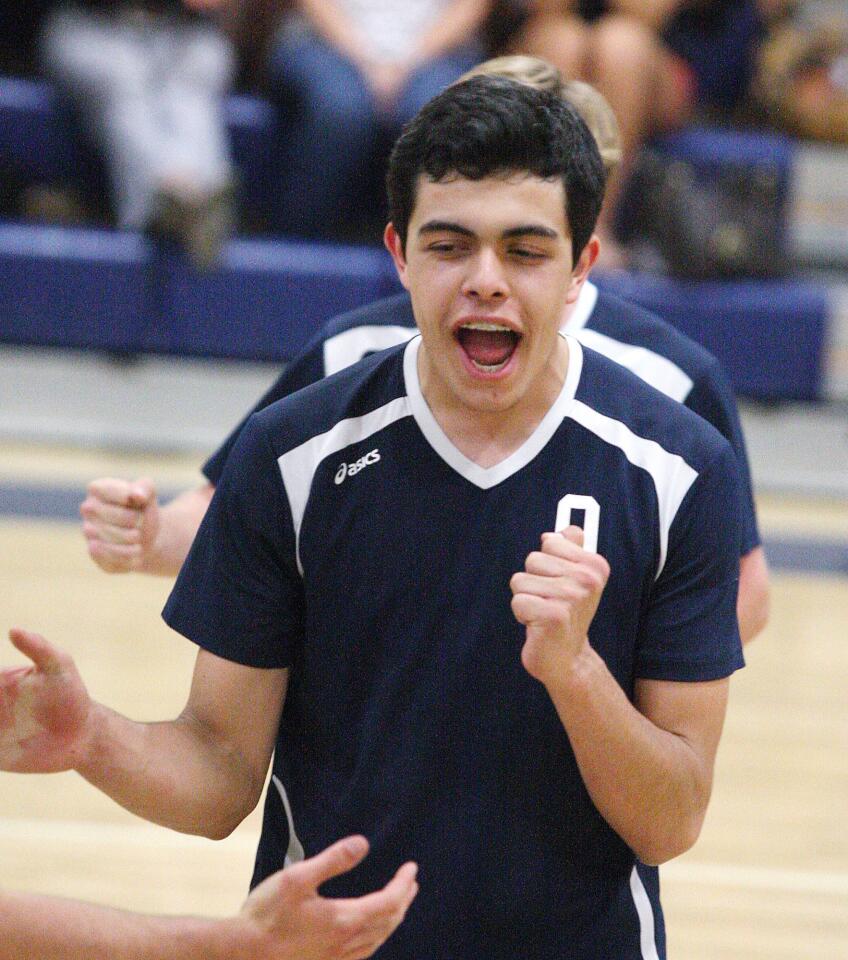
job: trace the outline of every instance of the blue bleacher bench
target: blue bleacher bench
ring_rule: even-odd
[[[145,352],[252,360],[290,360],[330,316],[399,290],[389,256],[379,249],[277,241],[237,240],[228,244],[221,267],[205,275],[196,274],[181,255],[156,248],[139,235],[112,231],[0,223],[0,342],[132,353]],[[711,350],[722,360],[738,393],[762,399],[816,400],[821,398],[830,303],[823,288],[794,281],[691,283],[620,273],[597,275],[598,284],[652,309]]]
[[[290,360],[329,317],[399,289],[389,258],[381,250],[337,245],[237,239],[227,246],[220,268],[203,275],[193,272],[181,255],[153,246],[139,235],[105,230],[61,228],[0,223],[0,342],[136,353],[146,352],[257,360]],[[647,276],[600,274],[597,282],[656,311],[721,358],[739,394],[764,399],[816,400],[822,396],[829,309],[826,293],[816,286],[792,281],[688,283]],[[75,148],[63,110],[48,82],[0,77],[0,161],[32,178],[54,179],[75,166]],[[730,162],[772,164],[784,201],[789,191],[793,147],[783,138],[694,127],[661,140],[660,148],[698,164],[706,176]],[[265,100],[232,95],[226,99],[226,118],[245,201],[262,203],[264,190],[273,189],[277,114]]]

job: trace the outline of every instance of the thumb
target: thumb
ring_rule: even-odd
[[[21,653],[30,658],[38,669],[46,673],[58,672],[60,668],[56,649],[41,635],[21,628],[10,628],[9,633],[9,638],[12,643]]]
[[[299,881],[313,889],[320,887],[324,882],[353,868],[364,859],[369,847],[364,836],[350,836],[335,843],[317,855],[289,869],[293,873],[297,871]]]
[[[141,478],[133,483],[128,495],[128,505],[137,509],[143,509],[151,504],[156,499],[156,490],[153,481],[148,478]]]
[[[575,525],[571,525],[561,531],[561,535],[571,542],[581,547],[583,546],[584,540],[584,533],[583,529]]]

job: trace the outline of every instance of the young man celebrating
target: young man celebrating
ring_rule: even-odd
[[[133,811],[174,828],[223,836],[256,804],[272,752],[274,762],[254,880],[350,831],[367,835],[373,852],[363,866],[324,889],[348,897],[372,888],[408,857],[419,863],[420,894],[380,957],[485,960],[663,957],[665,950],[656,868],[694,843],[706,812],[731,673],[743,664],[734,608],[738,575],[737,470],[732,448],[710,425],[617,365],[558,332],[564,309],[576,299],[599,247],[592,233],[603,196],[603,169],[596,145],[584,124],[560,98],[504,79],[479,77],[450,88],[425,107],[397,142],[388,173],[391,220],[385,238],[411,299],[420,335],[254,414],[240,436],[164,614],[167,622],[201,647],[186,710],[171,724],[137,725],[89,701],[72,671],[51,686],[76,704],[39,738],[53,770],[71,766]],[[39,759],[23,750],[17,768],[34,768]]]
[[[740,474],[740,578],[736,611],[743,645],[764,628],[768,614],[768,569],[760,539],[745,443],[732,390],[717,359],[660,318],[585,281],[575,302],[567,305],[560,328],[584,344],[620,363],[656,388],[698,413],[728,439],[737,457]],[[90,556],[107,572],[139,571],[175,576],[187,554],[233,446],[249,414],[201,468],[209,483],[181,493],[160,510],[152,482],[102,478],[92,482],[81,510]],[[409,294],[405,293],[369,304],[332,319],[277,379],[250,412],[255,412],[286,395],[355,363],[369,353],[410,340],[417,330]],[[589,85],[563,79],[553,67],[538,58],[515,55],[496,58],[478,65],[469,75],[502,75],[557,94],[576,107],[597,141],[608,177],[620,166],[621,146],[615,116],[605,99]]]

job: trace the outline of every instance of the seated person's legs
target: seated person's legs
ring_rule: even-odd
[[[398,99],[395,118],[398,128],[417,113],[426,103],[484,59],[484,52],[479,44],[471,43],[459,47],[423,64],[412,72]],[[395,137],[400,129],[393,131]]]
[[[280,138],[279,180],[273,185],[272,222],[279,231],[296,236],[313,237],[332,235],[335,225],[352,217],[356,210],[357,178],[370,161],[376,134],[376,108],[371,95],[358,70],[332,47],[305,28],[286,25],[278,36],[270,59],[269,72],[274,93],[283,104]]]
[[[647,138],[661,131],[673,129],[682,125],[690,112],[691,104],[684,76],[674,58],[662,45],[654,32],[632,18],[621,16],[607,16],[592,28],[588,56],[587,79],[603,94],[615,112],[618,122],[622,148],[622,165],[608,185],[606,202],[599,226],[602,232],[608,233],[621,185],[627,177],[636,153]]]
[[[122,226],[141,227],[148,213],[147,203],[153,188],[150,160],[158,136],[149,91],[144,40],[138,34],[106,15],[73,10],[56,12],[47,22],[41,44],[42,59],[46,70],[62,92],[73,100],[93,143],[104,153],[113,187],[113,200],[118,221]]]
[[[234,70],[234,53],[228,40],[210,24],[185,23],[161,34],[159,64],[163,82],[158,105],[163,129],[162,151],[154,159],[157,196],[153,212],[155,228],[174,233],[185,245],[198,264],[209,265],[215,260],[222,243],[232,231],[234,225],[233,196],[233,174],[223,114],[223,99],[230,85]]]

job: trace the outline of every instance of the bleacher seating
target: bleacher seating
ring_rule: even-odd
[[[79,161],[79,146],[70,135],[69,112],[59,101],[49,82],[15,77],[0,77],[0,160],[17,172],[25,182],[29,180],[58,181]],[[260,98],[234,94],[227,97],[225,103],[225,118],[237,167],[241,174],[241,188],[248,203],[257,199],[257,190],[267,184],[275,133],[276,114],[271,105]]]
[[[192,271],[181,256],[153,246],[140,236],[107,230],[77,229],[6,223],[0,226],[0,342],[71,347],[124,353],[147,352],[268,360],[289,360],[321,324],[332,315],[398,289],[389,258],[379,250],[336,245],[236,239],[227,248],[220,268],[202,276]],[[817,399],[821,397],[829,306],[825,292],[816,286],[790,281],[690,284],[640,275],[610,274],[597,280],[661,314],[720,356],[740,394],[767,399]],[[73,162],[74,150],[48,84],[0,77],[0,160],[34,178],[55,178]],[[783,196],[788,196],[793,154],[788,141],[695,128],[667,139],[663,148],[702,165],[707,175],[725,162],[773,162]],[[226,114],[245,200],[260,202],[263,189],[273,189],[274,110],[260,99],[229,97]]]
[[[198,275],[179,254],[154,247],[139,235],[124,232],[0,223],[0,342],[99,350],[121,353],[154,353],[259,360],[290,360],[329,317],[397,290],[387,257],[379,249],[323,244],[236,240],[229,243],[219,270]]]

